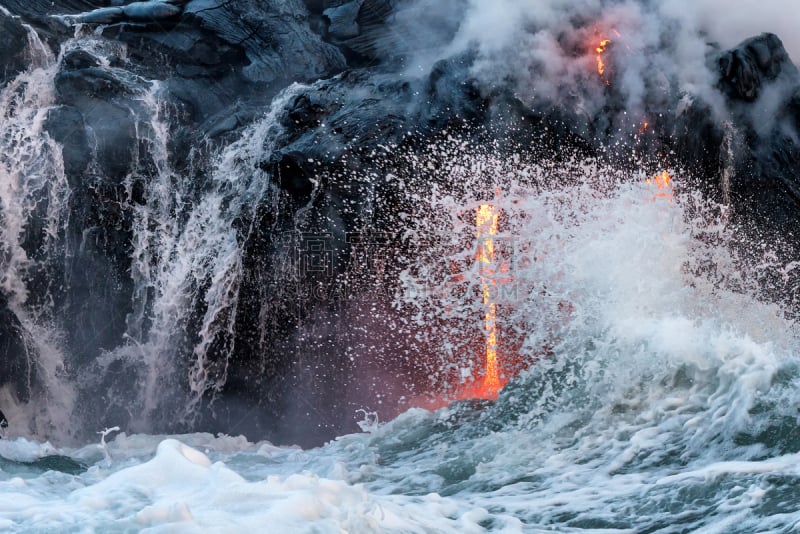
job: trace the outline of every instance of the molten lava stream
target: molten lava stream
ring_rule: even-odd
[[[474,399],[496,400],[500,391],[508,381],[508,377],[521,370],[520,358],[514,359],[506,351],[511,348],[505,346],[503,356],[510,361],[501,361],[499,345],[498,302],[498,285],[510,281],[507,264],[499,256],[497,237],[500,219],[500,210],[489,204],[482,204],[477,208],[475,219],[477,243],[476,253],[474,257],[478,267],[483,311],[483,321],[484,339],[479,343],[471,344],[480,354],[483,365],[483,376],[474,382],[463,384],[457,383],[446,393],[431,396],[425,395],[411,400],[411,405],[433,410],[444,407],[455,401]],[[508,342],[503,345],[514,344]]]
[[[499,211],[493,205],[483,204],[477,208],[476,223],[478,246],[476,257],[478,263],[484,307],[485,352],[484,361],[484,377],[482,383],[464,391],[464,396],[476,398],[495,399],[506,382],[501,376],[499,367],[498,352],[497,305],[496,299],[497,287],[497,271],[495,261],[495,237],[498,233],[499,219]]]
[[[613,42],[609,39],[603,39],[600,43],[598,47],[594,48],[597,55],[597,71],[600,76],[604,76],[606,68],[606,64],[603,58],[603,55],[606,51],[608,47]]]

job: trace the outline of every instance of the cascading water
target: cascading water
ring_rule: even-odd
[[[259,203],[277,203],[270,176],[258,165],[281,130],[276,118],[300,86],[290,87],[275,100],[270,112],[243,132],[239,139],[211,158],[208,184],[196,175],[180,175],[171,165],[169,110],[161,97],[162,85],[110,67],[108,57],[125,58],[125,49],[79,30],[55,58],[30,27],[31,67],[3,89],[2,228],[3,244],[2,282],[11,310],[22,320],[21,333],[28,348],[28,372],[40,381],[29,378],[27,387],[47,391],[48,402],[35,405],[17,402],[24,395],[4,388],[3,407],[12,419],[29,423],[27,432],[18,426],[17,433],[64,438],[87,429],[72,419],[78,403],[85,405],[79,411],[91,419],[118,419],[143,432],[156,427],[191,427],[203,399],[212,398],[225,386],[227,361],[232,351],[242,256],[236,221],[252,221]],[[60,145],[51,139],[44,125],[56,104],[55,77],[67,53],[88,52],[137,95],[128,113],[134,117],[136,143],[130,148],[134,164],[123,181],[123,195],[118,207],[131,221],[130,275],[132,287],[130,308],[119,345],[102,353],[96,360],[83,365],[66,353],[59,315],[61,292],[71,283],[66,265],[92,235],[86,228],[77,246],[68,239],[70,183],[64,171]],[[36,300],[29,298],[28,285],[45,280],[59,288],[36,288]],[[198,161],[209,156],[201,146],[195,151]],[[106,401],[100,405],[91,400],[99,395]],[[70,372],[84,376],[79,382],[72,379]],[[97,167],[86,172],[103,174]]]
[[[74,387],[68,382],[64,355],[61,350],[61,336],[54,324],[49,304],[57,288],[47,287],[48,282],[55,283],[52,273],[57,258],[65,256],[62,239],[68,217],[67,202],[70,191],[63,169],[60,148],[44,130],[44,123],[54,100],[53,79],[58,69],[58,61],[32,28],[27,26],[30,68],[11,81],[0,93],[0,199],[0,285],[7,296],[9,307],[21,322],[20,332],[25,348],[27,381],[15,395],[6,387],[0,395],[0,402],[14,418],[27,423],[29,434],[53,435],[71,427],[75,396]],[[44,401],[35,405],[17,405],[16,397],[30,397],[34,390],[43,393]],[[28,284],[37,279],[46,286],[37,289],[36,299],[30,295]]]
[[[197,415],[196,409],[206,395],[214,395],[225,386],[227,361],[233,348],[233,332],[241,273],[241,244],[237,238],[236,220],[252,219],[253,209],[271,193],[270,177],[258,167],[258,162],[280,130],[275,117],[294,92],[292,87],[275,101],[271,112],[243,133],[240,140],[228,146],[213,162],[208,190],[198,192],[193,176],[179,177],[170,166],[168,148],[169,125],[160,105],[158,84],[153,84],[141,96],[150,121],[143,125],[157,171],[144,193],[145,202],[134,206],[134,243],[132,271],[134,286],[134,313],[129,317],[126,344],[99,359],[99,376],[105,376],[109,365],[120,361],[137,369],[140,377],[132,400],[127,392],[115,399],[114,389],[120,385],[112,382],[109,397],[129,409],[134,405],[133,427],[144,431],[165,424],[189,424]],[[197,309],[203,310],[196,336],[189,335]],[[160,420],[155,412],[168,410],[169,419]],[[213,362],[207,357],[213,343],[216,354]],[[184,388],[185,380],[179,376],[188,373],[188,392]],[[191,355],[189,363],[181,361],[187,351]]]

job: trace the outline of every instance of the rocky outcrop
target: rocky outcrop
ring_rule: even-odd
[[[179,17],[182,12],[182,6],[187,0],[156,0],[152,1],[136,1],[128,3],[114,2],[114,4],[122,4],[108,7],[98,8],[91,11],[73,15],[62,15],[60,19],[69,24],[110,24],[122,22],[139,23],[152,23],[166,21]]]
[[[734,49],[724,53],[719,59],[719,66],[721,74],[721,88],[732,98],[753,102],[759,97],[762,87],[775,82],[780,77],[793,81],[797,81],[797,69],[791,61],[779,38],[773,34],[764,34],[741,43]]]
[[[800,109],[800,73],[787,54],[779,38],[771,34],[764,34],[744,42],[720,58],[721,86],[729,98],[733,126],[740,134],[740,141],[733,149],[737,154],[737,169],[731,175],[730,192],[734,206],[756,221],[762,230],[784,234],[792,233],[800,227]]]
[[[32,388],[36,378],[35,355],[30,353],[23,328],[15,314],[8,307],[8,302],[5,296],[0,291],[0,387],[9,385],[17,398],[23,402],[28,402],[33,392]]]
[[[25,51],[27,47],[28,33],[23,26],[20,19],[9,14],[4,13],[0,10],[0,56],[3,60],[3,68],[0,74],[0,86],[4,86],[6,82],[14,77],[27,68],[29,60],[25,55]]]

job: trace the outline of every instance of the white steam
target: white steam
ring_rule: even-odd
[[[665,0],[662,4],[662,11],[668,16],[688,21],[698,28],[707,31],[710,37],[724,48],[729,48],[747,38],[765,32],[774,33],[780,37],[794,62],[800,61],[800,34],[796,31],[800,24],[800,13],[797,9],[797,3],[789,0],[735,0],[731,1],[711,0]]]
[[[436,50],[427,48],[413,59],[412,68],[424,70],[438,60],[471,50],[477,55],[473,73],[486,88],[511,83],[516,95],[533,108],[540,102],[561,105],[592,117],[610,103],[630,115],[624,120],[646,120],[647,115],[673,110],[676,100],[687,96],[705,101],[719,111],[720,94],[715,87],[718,76],[712,60],[716,55],[747,38],[766,32],[777,33],[795,62],[800,56],[800,38],[795,30],[800,24],[800,14],[787,0],[766,1],[676,0],[541,0],[467,0],[458,6],[453,2],[435,4],[432,0],[419,0],[411,4],[415,12],[429,12],[442,19],[442,9],[449,9],[452,19],[461,21],[455,33],[440,41],[448,43]],[[602,57],[608,72],[599,75],[597,47],[604,38],[613,41]],[[437,29],[429,24],[424,33],[428,36]]]

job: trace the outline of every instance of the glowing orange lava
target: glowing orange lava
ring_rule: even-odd
[[[606,64],[603,58],[603,54],[607,51],[607,49],[612,43],[611,39],[602,39],[598,47],[594,48],[597,55],[597,71],[600,76],[603,76],[606,70]]]
[[[507,259],[503,257],[504,253],[498,232],[502,213],[500,209],[490,204],[480,204],[475,211],[476,247],[474,258],[480,280],[481,301],[483,309],[483,327],[484,333],[482,357],[484,367],[482,380],[455,385],[449,391],[438,394],[424,394],[411,400],[410,405],[432,410],[439,409],[456,401],[473,400],[496,400],[501,389],[507,384],[510,361],[502,361],[499,347],[498,300],[500,296],[499,286],[513,281]],[[503,358],[511,358],[509,354]]]
[[[656,185],[657,190],[653,197],[654,200],[659,199],[665,199],[672,203],[674,191],[671,183],[672,178],[669,172],[665,170],[651,178],[646,179],[647,183]]]
[[[498,361],[497,304],[495,300],[495,291],[497,286],[495,263],[495,236],[497,235],[499,223],[499,212],[492,205],[482,204],[477,208],[476,223],[478,246],[476,259],[479,264],[479,269],[485,314],[485,373],[483,383],[477,396],[486,397],[495,397],[504,384],[500,376]]]

